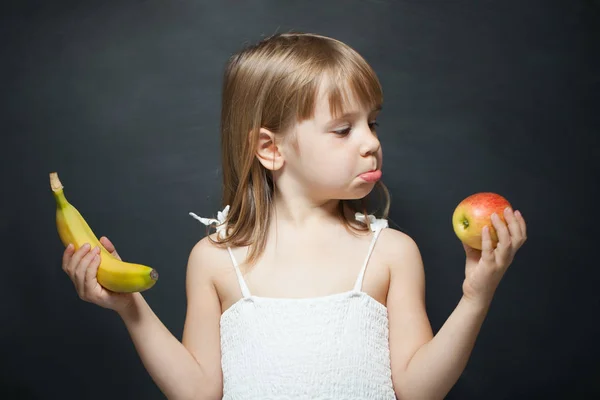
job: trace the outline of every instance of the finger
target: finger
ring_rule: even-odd
[[[102,236],[100,239],[101,244],[102,244],[107,251],[116,258],[120,260],[122,260],[121,259],[115,248],[113,244],[106,236]]]
[[[84,256],[89,252],[91,246],[89,243],[85,243],[78,249],[73,254],[66,268],[68,273],[71,278],[73,278],[73,274],[76,267]]]
[[[101,263],[101,255],[99,251],[92,259],[89,264],[86,270],[84,281],[84,289],[87,294],[96,287],[97,281],[97,274],[99,267]]]
[[[501,219],[495,212],[492,216],[492,222],[497,234],[498,238],[498,243],[497,248],[501,251],[506,251],[510,246],[512,244],[509,232],[505,222],[501,220]]]
[[[77,266],[74,273],[74,279],[79,295],[83,298],[85,294],[85,280],[86,272],[91,261],[98,252],[100,248],[96,247],[90,251],[82,258],[80,262]]]
[[[108,252],[111,253],[116,250],[113,244],[106,236],[103,236],[99,239],[101,243]]]
[[[522,237],[521,228],[513,212],[509,207],[504,210],[504,218],[505,218],[513,245],[519,245]]]
[[[482,243],[481,258],[486,261],[491,261],[494,259],[493,250],[494,252],[493,244],[489,230],[489,226],[485,225],[482,230]]]
[[[74,251],[74,245],[70,242],[63,253],[62,262],[62,267],[63,271],[67,272],[67,267],[73,255]]]
[[[522,236],[522,239],[525,240],[527,239],[527,230],[526,223],[522,215],[518,209],[516,212],[515,210],[515,218],[517,221],[520,227]]]

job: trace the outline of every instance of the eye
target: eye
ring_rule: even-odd
[[[350,133],[351,129],[351,127],[349,127],[339,130],[332,131],[337,135],[343,137],[348,135]]]
[[[337,136],[344,137],[351,133],[352,127],[353,126],[349,126],[349,127],[342,129],[333,131]],[[368,123],[368,125],[371,131],[373,131],[380,125],[375,121]]]

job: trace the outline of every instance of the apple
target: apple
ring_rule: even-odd
[[[485,225],[488,225],[493,247],[494,249],[498,242],[497,234],[493,226],[491,218],[492,214],[496,213],[504,223],[504,208],[513,206],[504,197],[498,194],[490,192],[481,192],[470,195],[459,203],[455,209],[452,218],[452,222],[455,233],[460,241],[473,248],[480,250],[482,249],[482,230]]]

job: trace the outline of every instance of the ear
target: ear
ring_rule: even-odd
[[[284,163],[284,158],[275,140],[275,134],[265,128],[261,128],[259,132],[258,145],[257,143],[256,155],[258,159],[267,170],[276,171],[283,167]]]

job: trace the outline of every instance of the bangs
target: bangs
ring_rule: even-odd
[[[354,68],[333,75],[333,79],[329,79],[329,85],[325,90],[329,101],[330,113],[333,118],[337,118],[350,111],[357,111],[348,109],[349,105],[355,102],[363,109],[373,110],[381,108],[383,100],[382,89],[379,81],[373,72],[368,68],[360,68],[360,66],[353,66]]]
[[[318,77],[307,82],[297,94],[297,111],[296,116],[299,121],[312,118],[314,114],[317,96],[321,83],[326,81],[327,85],[324,89],[329,102],[330,112],[333,118],[338,118],[347,112],[356,110],[349,110],[351,104],[356,104],[363,109],[373,110],[381,108],[383,101],[382,87],[375,73],[365,60],[351,53],[350,57],[346,54],[340,54],[340,58],[334,56],[334,62],[324,65],[316,65],[311,68],[313,75]]]

